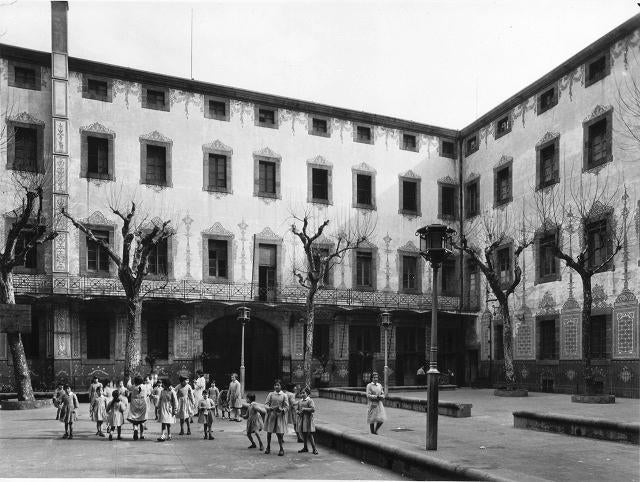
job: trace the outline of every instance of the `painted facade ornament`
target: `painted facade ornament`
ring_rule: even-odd
[[[113,90],[112,90],[114,97],[123,93],[125,97],[125,104],[128,110],[129,108],[129,96],[140,98],[142,92],[141,85],[137,83],[133,82],[123,81],[118,79],[114,79],[113,84]]]
[[[593,308],[600,310],[608,310],[612,307],[607,303],[607,296],[602,285],[596,283],[593,287],[592,291],[593,301]]]
[[[219,151],[231,154],[233,154],[233,149],[222,142],[217,139],[209,143],[203,145],[203,150],[208,150]]]
[[[345,131],[351,134],[352,130],[351,122],[343,119],[339,119],[333,118],[332,121],[332,131],[339,131],[340,135],[341,142],[344,142],[344,135]]]
[[[243,126],[244,128],[245,118],[249,123],[253,123],[254,113],[254,108],[253,104],[247,102],[243,102],[238,100],[230,100],[230,110],[235,114],[239,116],[242,128]]]
[[[67,193],[68,189],[67,168],[67,158],[63,156],[53,156],[53,167],[54,187],[54,191],[58,193]]]
[[[153,131],[145,135],[140,136],[138,140],[145,141],[153,141],[172,144],[173,141],[156,130]]]
[[[204,233],[218,236],[223,237],[232,237],[235,235],[230,231],[223,227],[223,225],[219,222],[215,222],[212,226],[205,230]]]
[[[571,206],[567,215],[568,222],[567,231],[569,238],[569,256],[572,257],[572,243],[573,235],[575,231],[574,218],[575,216],[572,211]],[[574,288],[573,271],[575,270],[569,269],[569,300],[574,299]]]
[[[529,372],[526,367],[523,367],[520,372],[521,376],[522,379],[525,380],[528,378]]]
[[[385,141],[385,147],[387,151],[389,148],[389,138],[394,139],[399,139],[398,130],[389,128],[382,126],[375,126],[375,134],[374,138],[379,139],[384,137]]]
[[[399,248],[397,249],[400,251],[415,253],[419,253],[420,252],[418,247],[412,242],[414,241],[409,240],[409,241]]]
[[[240,260],[241,266],[241,281],[245,282],[247,281],[246,276],[246,262],[247,260],[245,247],[246,239],[246,230],[248,226],[243,218],[241,223],[237,224],[240,230],[241,236],[240,234],[241,250]]]
[[[470,182],[480,178],[480,174],[474,171],[472,171],[468,173],[465,179],[465,182]]]
[[[8,116],[8,120],[15,122],[17,122],[29,124],[33,124],[41,126],[45,125],[44,121],[41,120],[34,117],[30,114],[26,112],[22,112],[15,115]]]
[[[304,126],[306,123],[307,117],[305,113],[301,112],[284,109],[279,109],[279,121],[282,125],[284,122],[291,121],[291,130],[293,135],[295,135],[295,126],[296,122],[300,122]]]
[[[282,241],[283,238],[275,233],[273,231],[270,227],[266,226],[261,232],[256,235],[256,238],[263,239],[268,239],[273,240]]]
[[[80,128],[80,132],[87,132],[103,134],[110,135],[115,137],[115,132],[98,122],[95,122],[91,124]]]
[[[537,316],[554,316],[558,314],[556,307],[556,302],[551,292],[550,291],[546,291],[543,296],[539,304]]]
[[[362,171],[374,173],[375,175],[376,171],[375,168],[374,168],[365,162],[361,162],[361,163],[357,165],[352,167],[352,170]]]
[[[453,185],[457,185],[457,181],[450,176],[448,174],[447,176],[440,178],[439,178],[437,182],[443,184]]]
[[[495,167],[499,167],[507,164],[513,162],[513,157],[511,156],[506,155],[502,155],[500,159],[495,166]]]
[[[404,174],[403,172],[400,176],[405,178],[420,179],[421,179],[413,170],[409,169]]]
[[[65,119],[54,118],[53,122],[54,126],[54,140],[53,138],[54,146],[54,154],[68,154],[68,121]]]
[[[174,89],[170,89],[170,106],[173,107],[173,105],[180,102],[184,102],[185,108],[185,115],[188,120],[189,118],[189,104],[196,106],[196,108],[200,109],[200,106],[204,104],[204,99],[203,95]]]
[[[59,272],[66,272],[68,259],[67,258],[67,235],[59,235],[53,240],[54,250],[54,271]]]
[[[595,118],[605,114],[612,110],[614,108],[610,105],[602,105],[598,104],[593,110],[583,121],[583,122],[587,122]]]
[[[386,257],[385,272],[385,291],[391,291],[390,284],[390,272],[389,255],[391,251],[389,247],[392,240],[388,233],[387,233],[383,240],[385,244],[385,253]]]
[[[626,366],[625,365],[619,373],[619,379],[624,383],[629,383],[629,382],[632,378],[633,374],[630,369]]]
[[[332,166],[332,163],[327,160],[327,159],[320,155],[319,155],[307,160],[307,164],[320,165],[328,166]]]
[[[480,129],[478,134],[479,136],[479,142],[482,142],[484,140],[485,144],[485,148],[486,146],[487,148],[489,136],[490,137],[494,135],[494,123],[490,123]]]
[[[281,159],[281,156],[277,153],[272,150],[268,147],[265,147],[261,149],[253,152],[253,156],[257,156],[270,158]]]
[[[635,215],[635,223],[636,239],[638,240],[639,256],[640,258],[640,200],[638,200]],[[639,259],[638,264],[640,267],[640,261]]]
[[[554,140],[560,136],[560,132],[551,131],[547,131],[539,140],[536,144],[536,148],[553,140]]]
[[[624,229],[623,238],[623,266],[624,290],[628,290],[628,278],[629,274],[628,269],[629,258],[628,245],[628,236],[627,229]],[[629,212],[628,203],[629,197],[626,186],[624,188],[624,193],[622,197],[623,203],[622,215],[623,219],[623,226],[628,226],[628,218]]]
[[[191,231],[191,227],[193,220],[187,212],[185,217],[181,219],[185,226],[185,231],[186,245],[185,254],[186,270],[185,279],[193,279],[190,271],[191,265],[191,250],[190,245]]]
[[[578,83],[582,84],[584,77],[584,64],[579,67],[568,74],[561,79],[559,83],[559,91],[563,91],[568,88],[570,101],[574,100],[573,99],[573,94],[572,89],[574,83]]]
[[[98,226],[111,226],[115,224],[106,218],[102,212],[98,210],[93,212],[90,216],[83,220],[82,221],[86,224]]]

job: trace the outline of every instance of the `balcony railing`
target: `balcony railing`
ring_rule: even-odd
[[[234,302],[263,302],[269,304],[304,304],[306,299],[306,289],[295,285],[285,285],[265,288],[253,283],[208,283],[197,280],[184,280],[162,281],[148,280],[143,282],[142,292],[147,298],[155,298],[198,301],[203,300]],[[124,291],[118,279],[114,278],[95,278],[80,276],[15,274],[14,278],[15,294],[65,295],[83,298],[102,297],[124,297]],[[431,308],[431,294],[405,294],[388,291],[365,291],[343,288],[323,288],[316,293],[316,304],[349,307],[375,307],[393,309],[427,310]],[[447,311],[457,311],[460,298],[452,296],[439,296],[439,309]]]

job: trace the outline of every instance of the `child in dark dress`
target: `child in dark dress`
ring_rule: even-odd
[[[259,444],[259,450],[263,451],[264,447],[259,432],[263,430],[264,426],[263,416],[266,415],[266,410],[255,401],[255,395],[250,393],[245,396],[248,404],[246,428],[247,436],[251,443],[251,445],[247,448],[257,448],[251,434],[255,434]]]

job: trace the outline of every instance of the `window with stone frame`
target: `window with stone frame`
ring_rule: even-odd
[[[167,318],[146,319],[147,350],[146,354],[153,354],[157,360],[167,360],[169,356],[169,323]]]
[[[37,128],[33,127],[20,126],[16,126],[12,129],[14,134],[13,141],[13,161],[11,168],[16,170],[30,172],[38,172],[38,135]]]
[[[418,152],[417,136],[414,134],[402,132],[401,149],[416,152]]]
[[[539,339],[538,350],[538,360],[558,360],[558,343],[556,329],[556,317],[551,317],[549,318],[544,318],[538,319],[538,335]]]
[[[495,127],[495,139],[499,138],[510,132],[512,128],[512,124],[510,114],[508,114],[496,120]]]
[[[154,87],[146,86],[142,85],[142,108],[164,111],[170,111],[170,105],[169,98],[170,92],[168,88]]]
[[[610,67],[609,52],[606,52],[585,64],[585,88],[594,84],[606,77],[610,72]]]
[[[560,280],[560,270],[559,259],[554,255],[556,243],[556,233],[552,230],[538,234],[535,239],[536,259],[536,283],[544,283]]]
[[[228,281],[229,277],[228,266],[229,268],[229,242],[226,240],[208,238],[210,239],[206,239],[207,249],[207,278],[213,280]]]
[[[399,213],[404,214],[418,216],[421,214],[420,189],[421,179],[401,176],[399,177],[400,197],[400,206]]]
[[[274,157],[269,157],[254,155],[254,196],[272,198],[281,198],[281,177],[280,158]]]
[[[466,139],[464,144],[465,148],[465,156],[468,156],[472,154],[478,150],[479,148],[478,134],[476,133],[475,133],[467,138]]]
[[[375,289],[375,263],[373,255],[374,253],[370,250],[355,250],[354,255],[355,259],[354,268],[355,266],[354,275],[354,289],[363,289],[368,290]]]
[[[467,304],[470,309],[479,309],[480,297],[480,288],[481,282],[480,275],[480,271],[476,263],[471,257],[466,260],[466,278],[465,287],[467,291]]]
[[[8,60],[8,85],[11,87],[41,91],[41,66],[18,61]]]
[[[255,126],[278,129],[278,109],[269,107],[261,106],[255,106]]]
[[[465,204],[465,218],[471,218],[480,214],[480,189],[479,178],[468,181],[465,185],[465,196],[464,200]]]
[[[85,317],[86,341],[86,355],[87,359],[110,359],[110,326],[108,317],[92,314]]]
[[[147,271],[149,275],[163,278],[168,276],[169,244],[167,239],[162,239],[153,247],[149,254],[148,260]]]
[[[590,323],[590,332],[589,336],[590,340],[590,354],[593,359],[607,359],[609,355],[607,348],[608,347],[607,338],[607,329],[610,325],[609,321],[610,319],[609,315],[603,314],[599,315],[592,315]]]
[[[558,104],[557,86],[554,85],[541,93],[537,97],[537,116],[549,110]]]
[[[108,274],[110,270],[110,261],[108,251],[100,244],[92,240],[88,237],[85,237],[86,243],[86,270],[90,273],[103,273]],[[104,230],[92,230],[95,238],[102,241],[108,245],[110,244],[110,240],[109,231]]]
[[[401,292],[417,292],[421,291],[421,287],[419,284],[419,258],[415,255],[401,255],[402,267],[402,274],[401,278],[402,282],[401,288]]]
[[[227,170],[228,158],[225,154],[208,153],[208,169],[207,190],[211,191],[228,192],[227,179]]]
[[[276,163],[264,160],[259,162],[259,181],[260,185],[259,192],[261,194],[276,195]]]
[[[584,129],[584,156],[584,165],[583,169],[587,170],[598,167],[608,162],[612,161],[612,110],[609,111],[583,124]]]
[[[145,166],[145,176],[144,183],[153,185],[164,186],[168,185],[167,172],[167,147],[161,145],[147,144],[145,147],[146,156],[144,160]]]
[[[14,267],[14,271],[17,273],[27,273],[34,274],[40,272],[44,272],[45,268],[44,263],[44,245],[36,245],[27,251],[27,252],[23,263]],[[15,254],[22,252],[36,235],[36,227],[32,225],[28,225],[22,229],[17,238],[14,250]],[[45,225],[38,228],[39,234],[43,234],[46,229]],[[12,219],[9,224],[13,222]]]
[[[314,248],[313,253],[313,257],[317,268],[320,269],[320,265],[321,259],[329,256],[330,251],[329,247],[321,247],[319,246]],[[326,287],[331,287],[333,284],[333,274],[331,268],[331,266],[327,266],[323,274],[322,285]]]
[[[361,143],[372,144],[374,143],[373,136],[373,130],[371,126],[367,125],[358,124],[354,124],[354,141]]]
[[[311,168],[312,188],[311,197],[312,201],[329,202],[329,172],[327,169],[317,168]]]
[[[310,119],[309,134],[324,137],[330,137],[330,121],[328,118],[312,116]]]
[[[455,159],[455,145],[454,141],[444,140],[446,139],[440,139],[440,157]]]
[[[459,293],[459,284],[456,260],[450,258],[442,262],[439,275],[440,279],[440,288],[442,296],[457,296]]]
[[[497,248],[496,253],[496,260],[495,260],[497,271],[502,288],[506,289],[513,281],[512,247],[511,244]]]
[[[375,181],[374,174],[368,172],[353,170],[353,207],[368,209],[375,209]]]
[[[590,269],[595,269],[606,261],[613,252],[613,232],[611,224],[612,211],[589,220],[584,227],[585,232],[587,265]],[[607,271],[613,269],[613,262],[611,261],[604,266],[597,272]]]
[[[208,102],[209,113],[210,117],[215,119],[222,120],[227,120],[228,113],[227,102],[220,100],[210,99]]]
[[[109,139],[89,136],[87,138],[87,147],[88,151],[87,156],[87,177],[99,178],[103,178],[109,175]]]
[[[559,183],[560,179],[559,164],[559,136],[554,139],[536,147],[536,167],[537,189],[542,189],[550,186]]]
[[[104,102],[112,102],[113,92],[113,83],[112,79],[96,76],[90,74],[82,73],[82,97],[88,99]]]
[[[458,187],[457,185],[440,182],[438,184],[439,192],[438,217],[442,219],[458,219]]]
[[[512,163],[510,162],[500,167],[494,169],[494,205],[497,206],[506,204],[512,201]]]

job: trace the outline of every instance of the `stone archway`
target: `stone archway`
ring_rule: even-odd
[[[279,377],[279,358],[280,352],[278,330],[263,320],[252,317],[251,321],[245,326],[245,361],[246,381],[245,390],[263,390],[272,388],[273,380]],[[241,325],[234,315],[215,320],[207,324],[203,330],[203,351],[209,355],[203,362],[203,370],[215,379],[219,388],[223,389],[228,385],[230,374],[234,372],[240,373],[241,343]]]

